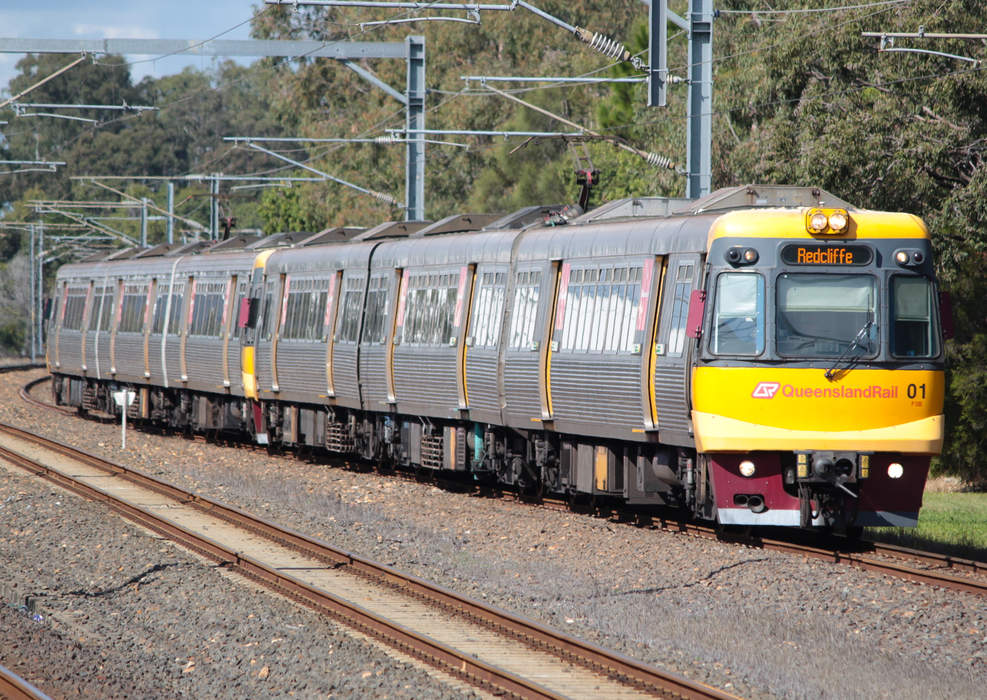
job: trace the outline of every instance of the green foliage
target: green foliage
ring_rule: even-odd
[[[880,541],[982,561],[987,557],[987,493],[925,493],[917,528],[867,528],[867,537]]]

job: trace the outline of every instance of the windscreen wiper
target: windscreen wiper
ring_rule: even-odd
[[[849,353],[856,348],[860,346],[862,341],[867,335],[870,329],[874,324],[874,320],[870,319],[860,329],[844,351],[837,359],[831,367],[826,371],[825,376],[827,380],[833,380],[837,369]],[[856,358],[848,364],[848,368],[851,366]]]

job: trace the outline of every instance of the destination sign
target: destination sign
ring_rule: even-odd
[[[873,258],[873,252],[869,247],[857,245],[814,245],[788,244],[781,250],[781,258],[784,263],[790,265],[803,265],[814,266],[818,265],[841,266],[861,266],[870,264]]]

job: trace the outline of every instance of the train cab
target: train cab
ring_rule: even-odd
[[[919,218],[908,214],[866,211],[844,206],[735,211],[722,215],[709,231],[705,287],[699,296],[702,324],[690,329],[697,342],[692,378],[692,416],[703,481],[706,514],[725,524],[848,528],[915,525],[931,456],[940,453],[943,439],[944,366],[942,334],[928,229]]]

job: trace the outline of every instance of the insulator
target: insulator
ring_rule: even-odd
[[[383,203],[388,204],[392,206],[397,206],[398,202],[391,196],[385,193],[373,191],[370,194],[377,200]]]
[[[647,162],[654,167],[659,168],[673,168],[674,166],[671,160],[666,157],[650,151],[647,155]]]
[[[591,47],[608,57],[614,59],[624,61],[629,59],[630,53],[623,44],[599,33],[595,33],[590,42]]]
[[[398,137],[392,134],[377,136],[374,139],[375,144],[382,145],[386,145],[393,144],[398,142]]]

